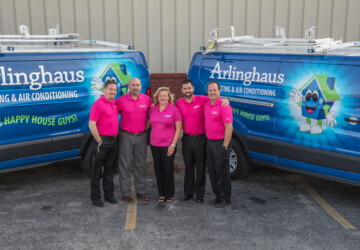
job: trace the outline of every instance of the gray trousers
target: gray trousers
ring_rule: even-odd
[[[118,160],[119,167],[119,174],[120,188],[123,196],[131,196],[131,164],[133,159],[134,173],[134,182],[137,195],[138,194],[145,194],[146,182],[146,162],[147,140],[147,134],[145,133],[139,136],[130,135],[119,131],[119,162]]]

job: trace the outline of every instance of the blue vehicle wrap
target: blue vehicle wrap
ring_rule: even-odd
[[[132,77],[138,77],[141,81],[143,94],[150,86],[149,72],[145,58],[141,52],[133,51],[123,52],[76,52],[46,53],[8,53],[0,54],[0,171],[8,171],[14,168],[31,165],[78,157],[81,150],[85,149],[89,135],[88,123],[91,105],[99,98],[102,93],[103,83],[109,78],[115,79],[118,86],[118,92],[116,98],[128,92],[127,86]]]
[[[188,74],[189,78],[194,82],[196,94],[205,94],[208,82],[213,79],[221,84],[221,96],[229,97],[233,110],[234,120],[233,124],[235,131],[234,135],[241,143],[249,161],[309,174],[360,185],[360,57],[351,56],[300,55],[225,53],[216,52],[206,55],[195,53]]]

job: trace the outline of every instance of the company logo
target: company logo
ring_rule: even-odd
[[[76,71],[62,71],[50,72],[45,69],[44,65],[38,65],[38,71],[34,71],[30,73],[21,72],[9,67],[0,66],[0,86],[24,86],[28,85],[31,90],[39,90],[45,85],[59,84],[70,83],[80,83],[84,81],[84,72],[80,70]]]
[[[118,92],[116,98],[127,93],[128,91],[128,85],[130,81],[131,78],[127,71],[126,65],[125,64],[115,63],[111,63],[106,66],[106,67],[102,73],[99,77],[100,78],[94,77],[91,83],[91,88],[99,91],[102,92],[103,87],[106,80],[111,79],[115,80],[117,84]]]
[[[262,73],[258,72],[256,67],[252,67],[253,71],[244,71],[238,70],[234,65],[230,65],[226,68],[222,68],[219,61],[217,62],[213,69],[209,78],[211,79],[228,80],[243,81],[243,86],[250,86],[252,82],[259,82],[276,84],[280,84],[284,82],[284,74],[271,73],[263,72]]]

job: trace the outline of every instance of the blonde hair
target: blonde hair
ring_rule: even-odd
[[[156,91],[154,95],[153,96],[153,101],[154,105],[155,105],[159,104],[158,97],[160,92],[165,91],[168,93],[169,99],[169,103],[174,104],[174,96],[170,91],[169,87],[159,87]]]

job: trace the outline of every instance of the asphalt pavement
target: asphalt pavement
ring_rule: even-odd
[[[208,177],[204,203],[199,204],[192,200],[184,202],[183,197],[183,176],[184,168],[181,151],[177,152],[175,163],[175,179],[176,189],[174,204],[157,204],[158,195],[150,150],[148,150],[147,165],[147,195],[151,198],[149,202],[137,201],[133,206],[121,201],[118,176],[115,177],[115,197],[120,204],[105,203],[105,208],[94,207],[90,202],[90,179],[80,171],[79,162],[65,162],[28,170],[0,174],[0,249],[358,249],[360,242],[360,219],[359,215],[360,201],[360,188],[348,185],[257,166],[253,170],[246,180],[236,180],[232,182],[232,204],[223,208],[215,208],[207,204],[209,200],[214,199]]]

